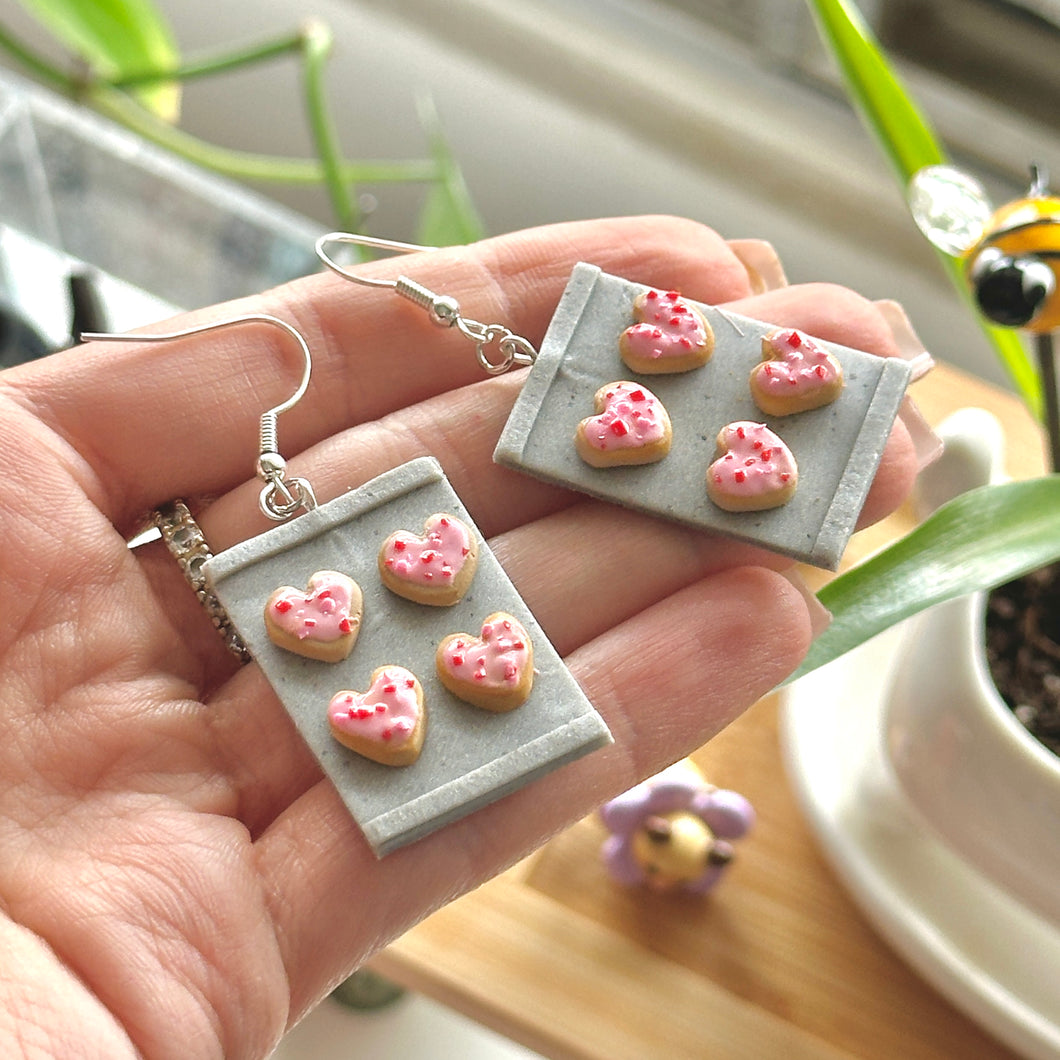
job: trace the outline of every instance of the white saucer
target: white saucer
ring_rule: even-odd
[[[800,680],[782,695],[782,739],[789,772],[805,813],[817,833],[829,861],[875,927],[917,971],[956,1006],[1001,1041],[1030,1060],[1056,1060],[1060,1055],[1060,931],[1004,893],[953,852],[919,819],[892,774],[883,752],[881,715],[887,683],[887,666],[903,630],[895,629]]]

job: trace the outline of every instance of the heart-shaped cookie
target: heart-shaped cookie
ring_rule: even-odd
[[[790,450],[780,438],[763,424],[746,421],[738,421],[726,425],[717,436],[718,457],[709,467],[706,479],[708,495],[717,506],[731,512],[757,511],[778,507],[791,499],[797,487],[798,473],[796,462]]]
[[[323,570],[315,573],[309,578],[305,592],[286,585],[278,588],[270,595],[264,610],[264,623],[270,639],[279,647],[308,658],[328,662],[339,662],[348,656],[357,638],[363,614],[363,600],[360,588],[353,579],[337,571]]]
[[[711,358],[714,347],[713,331],[704,316],[681,298],[677,291],[664,292],[651,289],[634,301],[635,324],[624,331],[619,342],[621,358],[633,371],[643,374],[664,374],[685,372],[702,366]]]
[[[471,584],[477,565],[477,548],[475,536],[464,522],[447,513],[435,513],[426,520],[422,537],[403,529],[391,534],[381,546],[378,556],[378,566],[383,584],[394,593],[418,603],[439,606],[450,606],[462,598]]]
[[[750,388],[755,404],[767,415],[782,416],[802,412],[827,405],[837,398],[844,385],[842,367],[837,359],[827,352],[812,339],[796,329],[775,329],[762,339],[763,361],[751,371]]]
[[[647,464],[662,459],[670,450],[672,435],[670,418],[663,404],[646,387],[627,381],[618,381],[599,388],[594,397],[595,415],[582,420],[576,429],[575,438],[576,449],[583,460],[594,467]]]
[[[426,711],[422,688],[417,678],[408,670],[399,666],[383,666],[373,671],[369,689],[364,692],[342,690],[331,699],[328,709],[329,727],[334,738],[353,751],[380,764],[391,766],[411,765],[420,756],[426,729]]]
[[[525,702],[531,692],[533,680],[533,653],[531,641],[524,628],[511,614],[496,612],[487,617],[478,637],[465,633],[452,634],[443,639],[436,651],[436,668],[441,683],[458,698],[483,709],[496,712],[510,711]]]

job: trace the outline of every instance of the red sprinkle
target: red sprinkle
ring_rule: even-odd
[[[274,611],[281,613],[286,613],[290,611],[293,606],[290,600],[282,599],[276,602],[274,606]]]
[[[340,631],[345,634],[351,632],[353,628],[351,620],[347,617],[342,619],[339,624]]]
[[[655,290],[649,290],[646,295],[646,299],[651,300],[656,300],[659,296],[659,292]]]
[[[788,338],[789,345],[793,348],[799,348],[802,344],[802,338],[798,331],[792,330]]]
[[[408,547],[405,541],[401,539],[395,539],[393,543],[393,547],[395,551],[403,551]]]
[[[734,473],[734,481],[741,484],[746,480],[746,473],[742,470],[736,470]]]
[[[618,437],[622,437],[628,434],[629,432],[627,425],[620,419],[616,419],[608,426],[611,433]]]
[[[463,655],[458,653],[451,654],[451,664],[455,667],[459,667],[464,665],[465,659]]]
[[[641,402],[647,400],[645,392],[641,389],[637,389],[630,392],[628,396],[631,401],[636,402]]]

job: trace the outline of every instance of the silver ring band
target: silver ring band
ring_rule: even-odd
[[[252,661],[250,653],[222,606],[207,585],[202,567],[212,554],[200,528],[184,501],[175,499],[160,507],[154,514],[154,521],[164,542],[216,628],[223,637],[229,650],[244,662]]]

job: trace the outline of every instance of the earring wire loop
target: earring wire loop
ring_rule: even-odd
[[[485,324],[462,315],[457,300],[449,296],[439,295],[406,276],[400,275],[394,280],[372,278],[356,274],[334,260],[326,250],[330,243],[349,244],[404,253],[414,253],[440,249],[354,233],[332,232],[319,237],[316,242],[316,252],[323,264],[342,277],[364,286],[389,289],[424,309],[433,323],[442,327],[454,327],[475,345],[476,357],[481,368],[489,375],[501,375],[516,366],[533,365],[538,351],[529,340],[512,332],[501,324]],[[491,359],[488,349],[495,343],[500,353],[499,359]]]
[[[361,285],[380,288],[398,288],[398,281],[372,278],[356,274],[332,258],[326,249],[329,244],[335,243],[361,246],[373,249],[387,250],[405,254],[437,250],[437,247],[425,246],[354,233],[332,232],[321,236],[316,240],[315,247],[318,258],[330,269],[345,278]]]
[[[260,417],[257,471],[266,484],[259,499],[259,505],[264,514],[275,521],[284,521],[302,508],[308,511],[316,507],[316,498],[308,481],[300,478],[286,479],[286,462],[278,452],[277,431],[277,417],[294,407],[306,393],[311,378],[312,360],[308,344],[301,332],[284,320],[268,314],[249,314],[199,325],[173,332],[149,334],[86,332],[79,336],[82,341],[164,342],[212,332],[235,326],[258,323],[279,327],[295,340],[302,352],[304,365],[298,387],[287,399],[264,412]]]

